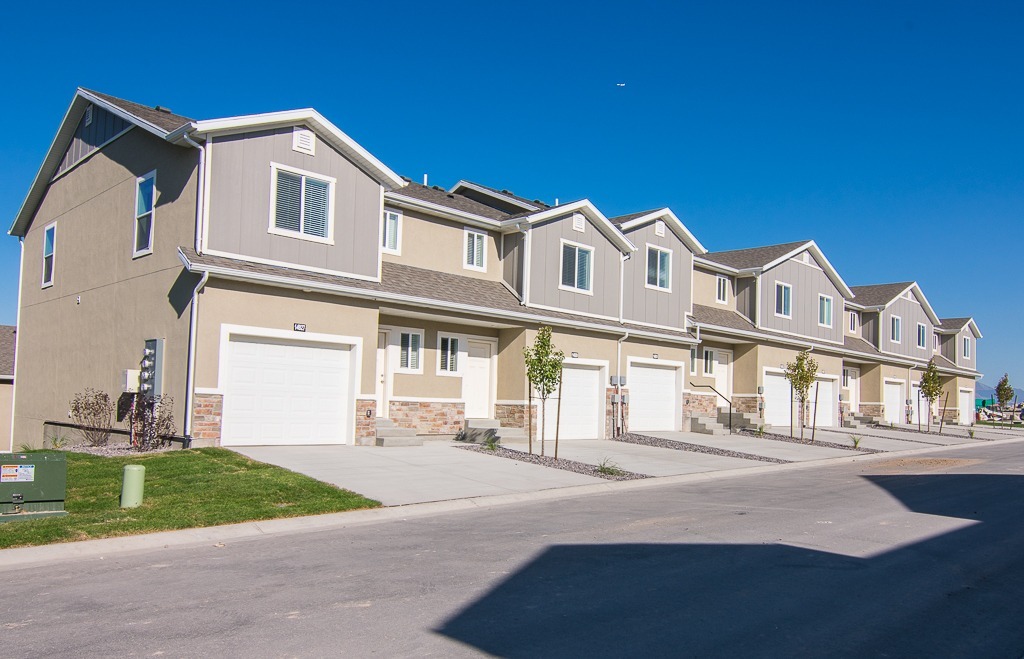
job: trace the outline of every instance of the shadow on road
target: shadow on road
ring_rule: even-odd
[[[642,544],[554,546],[438,627],[438,633],[489,653],[509,657],[568,656],[813,656],[817,655],[1021,657],[1024,642],[1024,477],[991,475],[867,476],[914,512],[975,520],[983,522],[865,559],[779,545],[734,545]]]

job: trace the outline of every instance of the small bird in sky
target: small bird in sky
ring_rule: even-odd
[[[616,83],[616,86],[619,87],[625,87],[626,85],[627,84],[623,82],[621,83]]]

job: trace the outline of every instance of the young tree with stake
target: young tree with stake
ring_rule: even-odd
[[[552,329],[546,325],[539,328],[533,345],[524,348],[524,357],[529,385],[536,391],[541,400],[541,409],[545,408],[546,401],[557,388],[561,379],[562,367],[564,360],[564,352],[556,350],[551,341]],[[541,455],[544,455],[544,436],[546,420],[546,413],[541,418],[540,438],[541,444]],[[532,432],[532,428],[528,428],[528,432]]]
[[[933,358],[929,362],[920,380],[920,395],[928,401],[927,428],[930,432],[930,427],[934,402],[938,400],[942,393],[942,386],[940,377]]]
[[[811,386],[814,384],[818,368],[817,362],[810,356],[809,351],[801,351],[794,362],[788,362],[785,366],[785,377],[791,383],[794,394],[800,403],[801,418],[800,427],[800,440],[804,439],[804,424],[802,419]]]

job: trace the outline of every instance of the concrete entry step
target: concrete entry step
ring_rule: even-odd
[[[417,432],[415,429],[398,427],[389,419],[379,417],[375,419],[376,433],[375,445],[383,447],[397,447],[420,446],[423,444],[422,438],[417,436]]]
[[[375,441],[375,445],[379,447],[400,447],[423,446],[423,438],[415,435],[414,430],[412,436],[387,436],[383,437],[378,435]]]
[[[691,420],[691,431],[697,433],[708,435],[724,435],[729,434],[728,428],[713,417],[693,417]]]

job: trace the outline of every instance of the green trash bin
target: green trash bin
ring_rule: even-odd
[[[65,506],[67,471],[66,456],[62,453],[0,453],[0,522],[66,515]]]

